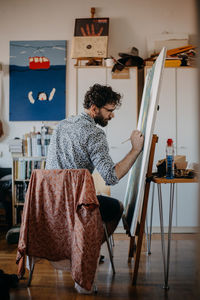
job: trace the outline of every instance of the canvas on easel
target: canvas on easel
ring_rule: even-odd
[[[147,75],[145,82],[142,99],[137,129],[141,131],[144,135],[144,146],[142,152],[133,166],[129,172],[129,176],[127,186],[125,197],[125,213],[124,217],[129,228],[129,233],[131,236],[135,236],[138,218],[139,216],[143,201],[145,182],[147,171],[151,144],[155,122],[158,103],[159,97],[159,92],[161,79],[165,61],[166,51],[165,46],[160,53],[156,61],[150,71]]]
[[[71,58],[91,58],[93,57],[98,58],[103,58],[107,57],[108,41],[109,22],[109,18],[81,18],[75,20],[75,27],[74,36],[72,42],[72,47]]]

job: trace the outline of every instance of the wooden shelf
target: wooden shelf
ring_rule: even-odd
[[[14,179],[14,182],[29,182],[31,180],[29,179]]]
[[[12,179],[12,220],[13,226],[20,223],[20,219],[19,210],[22,210],[24,205],[25,198],[25,194],[27,190],[30,179],[31,173],[33,169],[44,168],[45,166],[46,157],[44,156],[37,157],[23,156],[13,156]],[[19,169],[22,168],[21,170]]]
[[[42,159],[46,160],[46,156],[37,156],[39,157],[35,156],[13,156],[13,158],[12,156],[13,160],[44,160]]]
[[[24,206],[24,202],[16,202],[15,205],[15,207]]]

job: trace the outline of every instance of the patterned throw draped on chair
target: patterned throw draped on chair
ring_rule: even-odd
[[[52,261],[60,261],[66,259],[71,260],[71,274],[73,279],[83,288],[90,290],[93,283],[97,266],[100,249],[103,237],[103,229],[101,216],[99,210],[99,206],[92,177],[88,170],[84,169],[72,170],[33,170],[27,193],[24,207],[16,261],[19,265],[18,274],[22,277],[25,271],[24,264],[25,255],[32,257],[43,258]]]

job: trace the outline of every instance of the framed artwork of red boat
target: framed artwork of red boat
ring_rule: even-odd
[[[10,41],[10,110],[9,115],[10,121],[58,121],[65,118],[66,96],[66,41],[60,40],[52,40],[48,41]]]

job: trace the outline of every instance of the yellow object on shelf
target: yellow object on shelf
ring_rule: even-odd
[[[165,62],[165,67],[180,67],[181,65],[181,60],[179,59],[166,59]],[[153,60],[149,60],[148,62],[148,59],[145,63],[145,65],[150,67],[152,66],[154,62]]]
[[[179,59],[166,59],[165,62],[165,67],[180,67],[181,65],[181,60]]]

